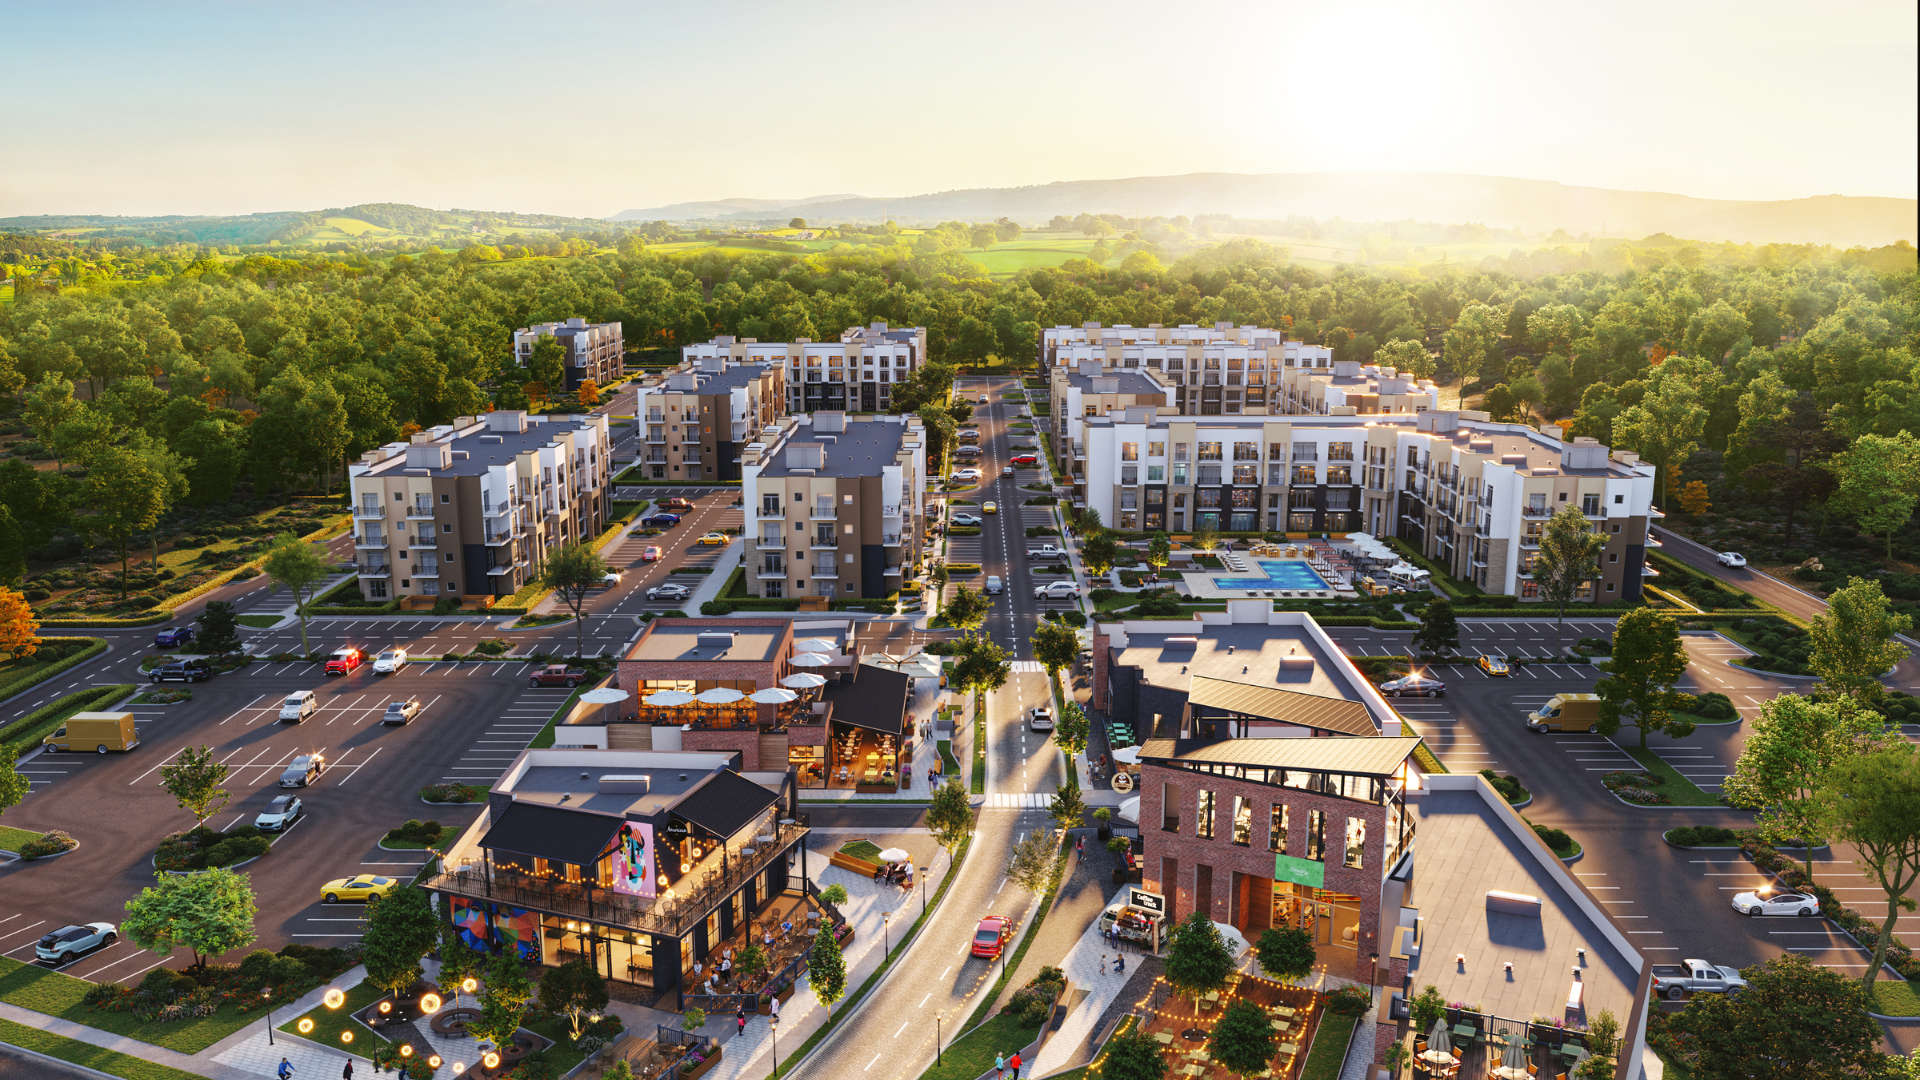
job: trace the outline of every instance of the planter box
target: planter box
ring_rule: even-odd
[[[721,1047],[716,1043],[707,1054],[704,1061],[696,1065],[679,1068],[678,1073],[680,1080],[695,1080],[713,1067],[723,1056]]]
[[[836,851],[830,857],[830,864],[862,875],[870,879],[881,869],[878,864],[874,863]],[[889,791],[891,788],[879,788],[880,791]]]

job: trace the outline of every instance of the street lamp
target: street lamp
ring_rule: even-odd
[[[942,1063],[941,1037],[941,1015],[936,1012],[936,1064]]]
[[[271,986],[262,989],[262,997],[267,1000],[266,1023],[270,1046],[274,1045],[274,1036],[272,1018]]]
[[[772,1042],[773,1060],[772,1064],[773,1070],[772,1077],[777,1080],[779,1074],[779,1062],[777,1046],[777,1027],[780,1015],[776,1012],[770,1015],[769,1019]]]
[[[890,913],[883,911],[883,959],[890,955]]]
[[[926,910],[926,893],[927,879],[930,873],[930,864],[929,866],[920,868],[919,872],[921,877],[923,905],[923,917]]]
[[[1377,987],[1377,964],[1379,957],[1379,953],[1370,953],[1370,1001]]]

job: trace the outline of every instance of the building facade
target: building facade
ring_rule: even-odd
[[[591,379],[603,388],[619,380],[623,372],[624,345],[622,323],[616,322],[590,324],[578,317],[561,322],[550,322],[515,330],[513,342],[515,360],[524,369],[531,361],[535,344],[540,336],[552,336],[565,347],[565,390],[576,391],[584,380]]]
[[[906,380],[927,361],[927,333],[925,328],[891,328],[883,321],[863,327],[852,327],[843,331],[838,342],[815,342],[805,338],[790,342],[767,342],[727,335],[683,348],[683,360],[690,365],[723,357],[735,364],[762,364],[781,368],[785,372],[786,412],[798,414],[822,410],[856,412],[888,412],[893,387]]]
[[[762,431],[742,452],[746,585],[751,595],[774,598],[814,597],[881,598],[894,594],[919,563],[925,538],[919,494],[924,489],[926,442],[919,419],[909,416],[848,416],[842,412],[822,410]]]
[[[406,597],[465,598],[511,595],[539,574],[550,549],[592,539],[606,526],[609,471],[609,427],[605,416],[529,416],[521,411],[498,411],[479,417],[464,417],[371,451],[349,467],[357,571],[363,595],[372,601]]]
[[[642,447],[636,464],[649,479],[718,482],[739,481],[742,448],[759,432],[786,413],[785,369],[775,364],[736,363],[728,356],[712,356],[690,361],[667,373],[659,383],[637,390],[636,416],[641,428]]]

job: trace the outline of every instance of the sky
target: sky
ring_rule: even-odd
[[[931,5],[837,0],[678,3],[626,2],[105,2],[0,0],[0,45],[15,65],[0,123],[0,214],[234,214],[383,202],[594,217],[675,202],[736,197],[782,199],[834,193],[897,197],[942,190],[1193,172],[1454,172],[1730,199],[1782,199],[1827,194],[1915,197],[1920,184],[1916,6],[1910,0],[1555,3],[1459,0],[1426,3],[986,0]]]

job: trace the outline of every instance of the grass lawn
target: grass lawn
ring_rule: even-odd
[[[355,1054],[370,1057],[376,1047],[386,1045],[386,1041],[352,1018],[351,1014],[375,1002],[381,995],[381,991],[364,981],[346,990],[346,1000],[339,1009],[327,1009],[324,1004],[279,1026],[278,1031],[301,1036],[299,1025],[302,1020],[312,1020],[313,1029],[302,1036],[324,1046],[343,1049]],[[343,1042],[342,1034],[351,1032],[352,1043]]]
[[[285,617],[280,615],[238,615],[235,620],[241,625],[258,628],[269,628],[279,623]]]
[[[838,851],[851,857],[871,862],[878,862],[881,849],[870,841],[864,840],[854,840],[843,845]]]
[[[937,744],[942,763],[942,776],[959,777],[961,769],[958,762],[952,751],[952,744],[950,740],[940,740]]]
[[[0,958],[0,1001],[185,1053],[196,1053],[262,1017],[258,1013],[241,1014],[229,1003],[208,1017],[165,1023],[145,1023],[129,1012],[112,1012],[92,1009],[81,1000],[92,982],[5,958]]]
[[[84,1067],[132,1080],[195,1080],[197,1075],[48,1032],[0,1018],[0,1040],[30,1050]]]
[[[40,838],[43,834],[26,830],[3,826],[0,826],[0,849],[18,852],[27,843]]]
[[[1357,1018],[1341,1016],[1328,1011],[1323,1014],[1307,1059],[1303,1067],[1302,1080],[1338,1080],[1348,1043]]]
[[[553,745],[556,722],[569,711],[581,695],[589,687],[583,686],[575,689],[556,710],[554,714],[543,728],[529,743],[529,748],[547,748]]]
[[[1875,983],[1872,1011],[1885,1015],[1908,1017],[1920,1016],[1920,996],[1916,995],[1911,983],[1883,978]]]
[[[19,683],[25,688],[24,683],[35,676],[55,668],[86,648],[84,643],[73,648],[44,646],[33,656],[0,660],[0,695],[10,695],[14,684]]]
[[[1010,1056],[1015,1048],[1023,1048],[1038,1035],[1039,1027],[1025,1027],[1010,1015],[1000,1014],[988,1020],[943,1049],[940,1062],[921,1075],[920,1080],[972,1080],[992,1070],[996,1054]]]
[[[1671,765],[1649,750],[1642,750],[1636,747],[1623,747],[1624,751],[1648,772],[1662,777],[1664,781],[1659,787],[1659,791],[1671,800],[1671,805],[1715,807],[1722,805],[1717,797],[1703,791],[1680,773]]]

